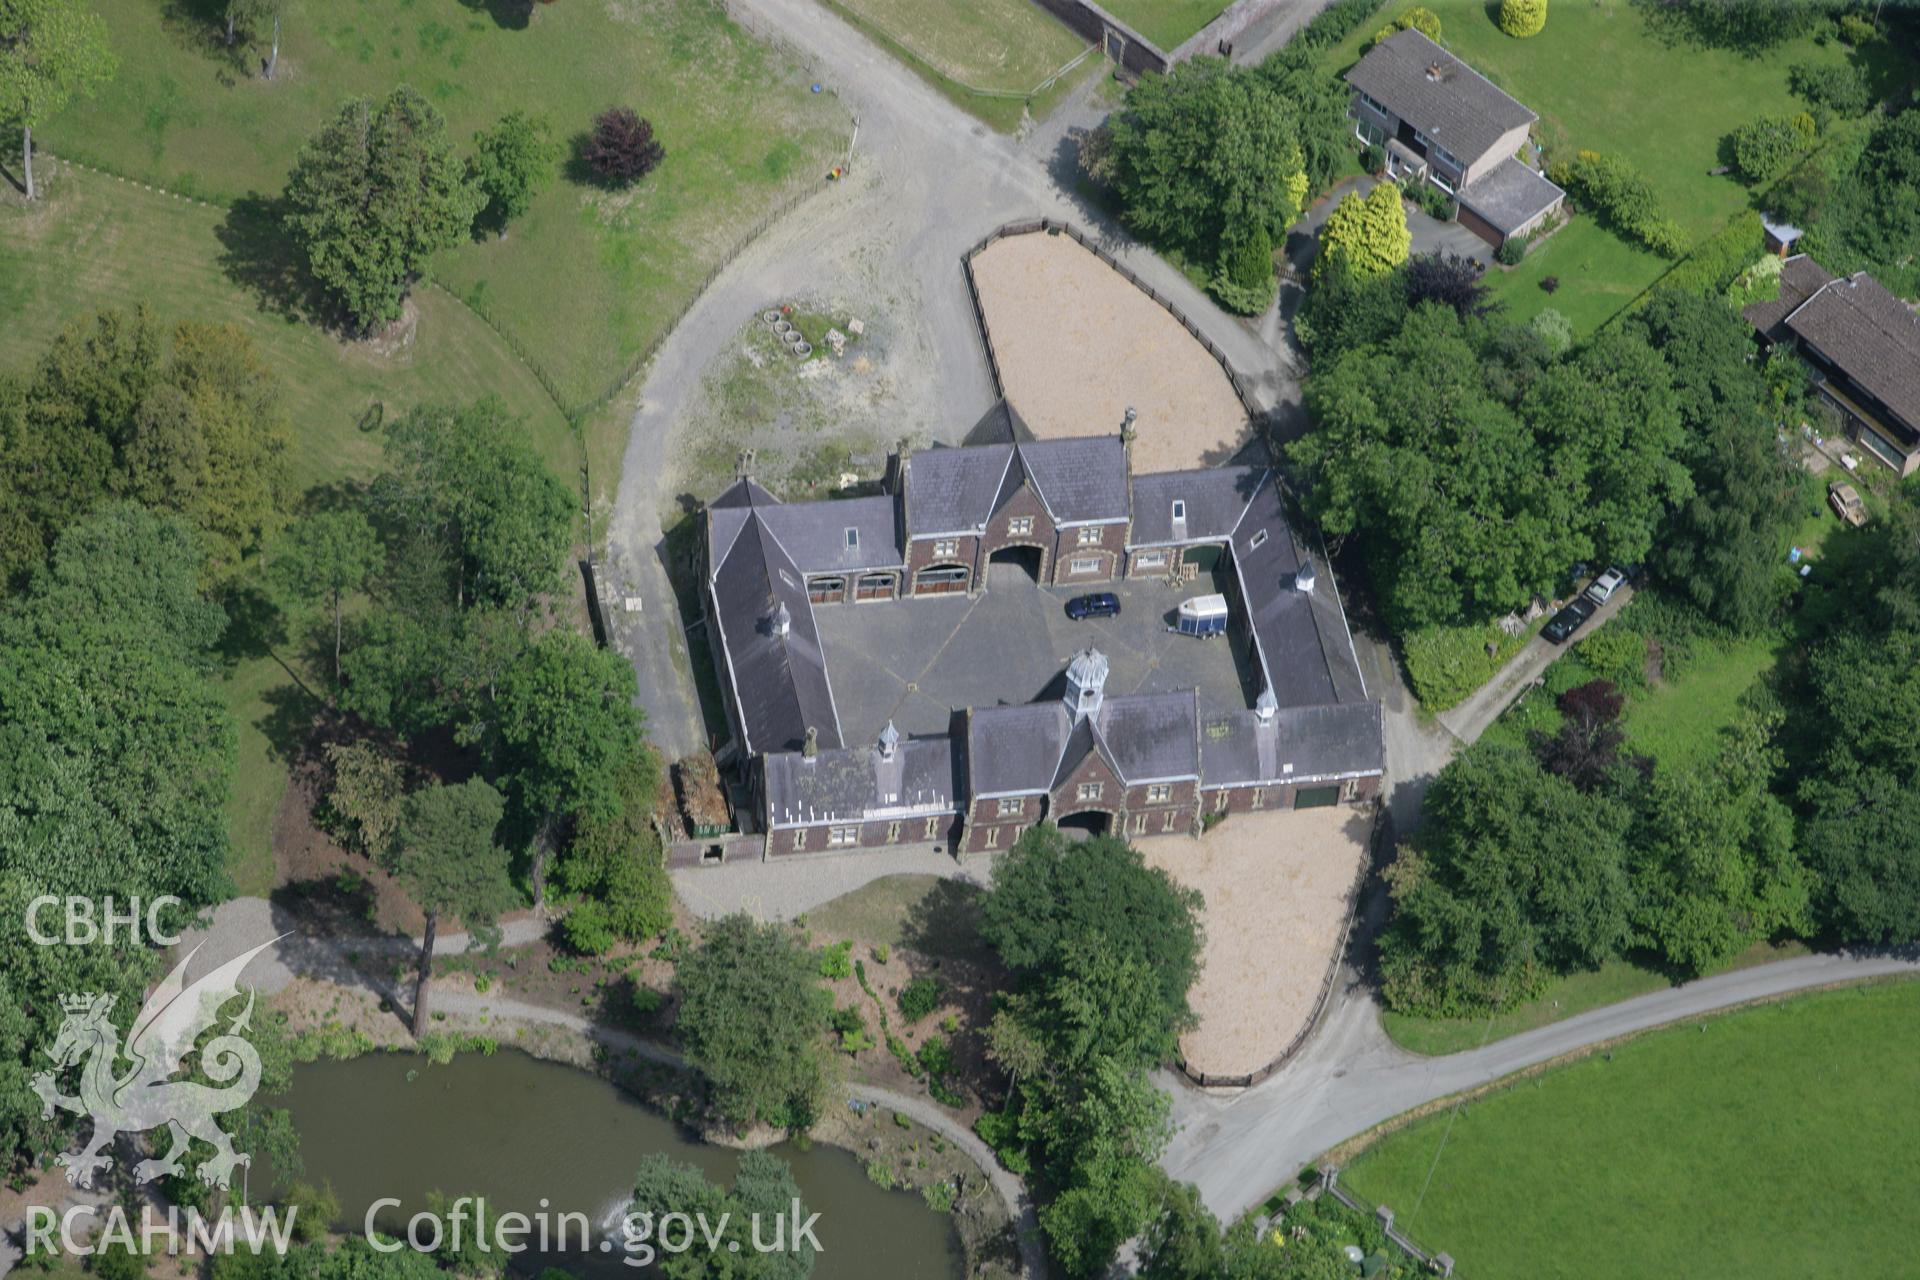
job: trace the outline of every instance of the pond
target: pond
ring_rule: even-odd
[[[391,1196],[403,1203],[376,1218],[382,1230],[400,1235],[409,1217],[425,1208],[427,1192],[486,1197],[489,1213],[583,1212],[593,1224],[616,1223],[642,1156],[656,1151],[698,1166],[716,1181],[732,1182],[739,1153],[690,1140],[673,1123],[593,1074],[510,1050],[491,1055],[465,1054],[442,1066],[412,1054],[372,1053],[347,1061],[323,1061],[296,1067],[293,1088],[283,1099],[300,1134],[306,1181],[330,1185],[341,1203],[343,1229],[357,1231],[372,1203]],[[957,1280],[965,1271],[952,1220],[926,1207],[919,1195],[877,1187],[850,1153],[820,1144],[804,1151],[785,1144],[773,1152],[790,1164],[822,1248],[811,1276],[818,1280]],[[577,1252],[541,1257],[530,1251],[517,1257],[514,1270],[530,1274],[549,1264],[601,1278],[647,1274],[614,1258]]]

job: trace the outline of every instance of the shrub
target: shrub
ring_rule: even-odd
[[[1615,233],[1669,258],[1680,258],[1686,249],[1685,234],[1673,221],[1660,213],[1657,196],[1651,184],[1627,162],[1619,157],[1581,149],[1572,160],[1555,164],[1548,175]]]
[[[651,123],[629,108],[613,107],[601,113],[581,148],[581,159],[592,172],[611,184],[623,186],[632,184],[656,167],[664,157],[664,147],[655,139]]]
[[[1517,265],[1524,258],[1530,238],[1524,234],[1518,234],[1507,238],[1494,253],[1496,261],[1507,266]]]
[[[921,1189],[922,1198],[930,1209],[939,1213],[950,1213],[954,1207],[956,1192],[952,1183],[943,1181],[930,1184]]]
[[[909,1024],[917,1022],[928,1016],[940,1003],[943,994],[940,982],[931,975],[923,975],[910,981],[899,994],[898,1003],[902,1015]]]
[[[1442,24],[1438,16],[1431,10],[1423,6],[1417,6],[1404,11],[1394,23],[1399,30],[1417,30],[1436,42],[1440,41],[1442,34]]]
[[[1789,82],[1793,92],[1812,106],[1825,108],[1842,117],[1857,117],[1865,114],[1874,104],[1865,74],[1858,67],[1848,64],[1795,64],[1789,68]]]
[[[1878,38],[1878,32],[1873,22],[1862,14],[1849,13],[1841,16],[1838,20],[1838,31],[1840,39],[1850,46],[1857,47],[1867,44]]]
[[[1557,356],[1568,350],[1573,343],[1573,334],[1570,320],[1565,314],[1553,308],[1545,308],[1535,316],[1528,327],[1544,341],[1551,352]]]
[[[1292,41],[1310,49],[1325,49],[1342,42],[1363,24],[1377,8],[1376,0],[1335,0],[1294,36]]]
[[[1631,687],[1643,684],[1647,652],[1647,638],[1644,633],[1626,625],[1617,617],[1581,641],[1575,648],[1580,660],[1599,677],[1621,687]]]
[[[1707,239],[1658,283],[1660,289],[1675,289],[1707,296],[1721,295],[1762,250],[1763,231],[1760,213],[1749,210],[1738,215],[1725,227]]]
[[[1802,112],[1792,117],[1763,117],[1743,126],[1733,134],[1732,143],[1735,162],[1741,173],[1751,182],[1766,182],[1784,173],[1815,140],[1816,129],[1810,115]]]
[[[1549,275],[1542,278],[1539,282],[1539,288],[1550,295],[1557,291],[1561,282],[1556,275]]]
[[[1502,32],[1514,38],[1529,38],[1540,33],[1543,29],[1547,18],[1547,0],[1502,0],[1496,24]]]
[[[820,954],[819,971],[821,977],[831,980],[843,979],[853,975],[852,941],[844,941],[822,949]]]
[[[954,1057],[951,1045],[945,1038],[934,1037],[921,1044],[916,1056],[917,1061],[930,1077],[937,1079],[950,1074],[954,1065]]]
[[[1384,169],[1386,162],[1386,153],[1380,145],[1368,144],[1360,149],[1360,165],[1367,174],[1378,174]]]
[[[1777,255],[1767,254],[1759,258],[1728,286],[1725,297],[1737,310],[1758,302],[1778,299],[1784,262]]]
[[[1258,315],[1271,304],[1277,292],[1277,276],[1274,268],[1272,239],[1264,226],[1255,223],[1253,233],[1223,250],[1220,264],[1212,283],[1213,293],[1227,309],[1243,315]]]
[[[1437,713],[1455,706],[1484,684],[1531,636],[1528,630],[1511,637],[1495,623],[1460,625],[1432,625],[1405,634],[1401,645],[1410,686],[1428,712]]]
[[[588,900],[573,908],[564,919],[562,928],[569,947],[582,955],[599,956],[611,950],[617,939],[608,908],[598,900]]]
[[[1407,188],[1406,193],[1415,205],[1430,217],[1440,221],[1449,221],[1454,218],[1456,207],[1454,199],[1439,188],[1427,182],[1417,182]]]
[[[1020,1138],[1018,1118],[1010,1113],[986,1111],[976,1120],[974,1126],[975,1132],[994,1152],[1001,1164],[1011,1172],[1024,1177],[1031,1169],[1031,1161]]]

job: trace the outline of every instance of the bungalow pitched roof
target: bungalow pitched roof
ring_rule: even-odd
[[[1539,117],[1471,67],[1416,30],[1404,30],[1379,42],[1344,76],[1349,83],[1428,136],[1466,165],[1475,162],[1513,128],[1532,125]]]
[[[1847,377],[1901,418],[1915,436],[1920,438],[1920,316],[1864,271],[1828,281],[1785,317],[1783,326],[1847,373]]]

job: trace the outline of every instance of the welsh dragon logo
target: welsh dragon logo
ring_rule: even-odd
[[[163,1157],[141,1161],[134,1172],[137,1183],[180,1172],[192,1137],[214,1146],[216,1155],[201,1164],[197,1175],[211,1186],[228,1187],[235,1166],[250,1165],[250,1155],[234,1151],[230,1136],[216,1124],[216,1116],[246,1105],[259,1085],[261,1065],[257,1051],[241,1034],[250,1024],[255,995],[249,987],[245,1006],[229,1025],[198,1050],[202,1072],[220,1087],[171,1079],[203,1033],[216,1025],[221,1008],[237,996],[239,975],[254,957],[281,939],[276,938],[244,953],[188,984],[184,975],[199,948],[188,954],[153,991],[135,1017],[123,1054],[118,1031],[109,1019],[115,997],[88,993],[61,996],[65,1017],[49,1054],[56,1070],[39,1072],[30,1083],[43,1102],[43,1118],[52,1118],[55,1107],[93,1120],[92,1137],[80,1151],[58,1155],[69,1183],[90,1188],[95,1172],[112,1163],[105,1153],[118,1135],[168,1127],[172,1142]],[[56,1073],[81,1063],[78,1097],[59,1094]],[[122,1056],[132,1065],[122,1073]]]

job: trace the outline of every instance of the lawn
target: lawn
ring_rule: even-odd
[[[1083,78],[1105,67],[1102,59],[1092,54],[1050,84],[1050,79],[1089,51],[1087,43],[1031,0],[821,0],[822,4],[863,31],[956,104],[1003,133],[1016,130],[1028,114],[1041,119]]]
[[[1102,7],[1168,54],[1212,21],[1229,6],[1230,0],[1104,0]]]
[[[1488,1280],[1576,1277],[1583,1280],[1684,1274],[1695,1279],[1908,1274],[1920,1241],[1920,1220],[1911,1211],[1911,1190],[1920,1174],[1920,1113],[1911,1102],[1920,1085],[1920,1056],[1910,1051],[1920,1018],[1920,983],[1907,981],[1821,993],[1650,1034],[1431,1117],[1384,1138],[1342,1170],[1342,1181],[1365,1198],[1394,1207],[1402,1230],[1457,1259],[1461,1273]]]
[[[1486,1018],[1424,1018],[1382,1011],[1383,1027],[1399,1047],[1424,1055],[1441,1055],[1464,1051],[1672,985],[1667,974],[1615,957],[1593,971],[1576,973],[1552,981],[1538,999]],[[1778,945],[1762,942],[1747,949],[1712,972],[1726,972],[1807,953],[1807,948],[1797,943]]]
[[[1669,215],[1698,243],[1749,203],[1749,191],[1731,176],[1716,176],[1723,138],[1755,117],[1802,109],[1788,89],[1787,68],[1795,62],[1839,63],[1850,54],[1837,40],[1821,47],[1811,36],[1779,46],[1759,57],[1668,42],[1649,27],[1644,7],[1625,3],[1555,4],[1542,34],[1519,41],[1502,34],[1492,21],[1498,7],[1479,0],[1427,0],[1443,24],[1443,44],[1541,116],[1536,131],[1550,161],[1580,148],[1620,154],[1651,180]],[[1520,320],[1549,305],[1567,313],[1577,333],[1586,333],[1658,278],[1670,264],[1655,255],[1631,248],[1578,217],[1517,269],[1496,275],[1496,288]],[[1369,21],[1327,55],[1333,71],[1349,67],[1379,24]],[[1552,300],[1535,287],[1544,275],[1557,275],[1563,286]]]
[[[1783,641],[1778,635],[1766,635],[1701,647],[1676,678],[1631,693],[1623,722],[1630,749],[1652,756],[1664,768],[1685,768],[1707,763],[1718,749],[1720,734],[1739,717],[1741,697],[1773,666]]]
[[[512,6],[408,0],[347,0],[295,10],[286,27],[280,74],[261,81],[220,46],[210,1],[96,0],[121,61],[118,74],[95,100],[74,105],[41,132],[46,147],[167,188],[224,200],[278,192],[299,145],[351,94],[382,95],[404,81],[423,91],[446,115],[460,146],[511,108],[544,115],[563,141],[584,131],[593,113],[613,103],[630,105],[652,120],[668,158],[632,192],[614,195],[564,179],[554,182],[504,240],[467,245],[440,256],[433,274],[497,323],[553,382],[564,405],[577,406],[599,397],[661,335],[717,263],[782,193],[814,182],[845,145],[846,115],[831,93],[810,93],[811,76],[728,22],[714,4],[633,0],[536,6],[526,26],[501,25]]]
[[[578,447],[566,423],[532,376],[485,324],[445,293],[428,288],[417,295],[419,317],[410,346],[386,357],[263,307],[253,291],[231,279],[219,262],[225,213],[86,171],[48,165],[44,201],[29,209],[16,199],[0,201],[0,367],[21,372],[38,359],[63,325],[106,307],[150,306],[162,320],[207,319],[234,323],[249,335],[280,377],[291,426],[290,472],[297,488],[369,475],[380,459],[379,436],[362,425],[376,406],[393,415],[428,400],[465,400],[485,390],[503,397],[556,473],[571,481],[578,475]],[[281,658],[297,667],[297,623],[282,619],[236,645],[222,683],[238,728],[240,747],[228,825],[235,855],[230,869],[242,892],[264,892],[273,881],[272,830],[286,782],[285,755],[271,744],[269,731],[294,690]]]

